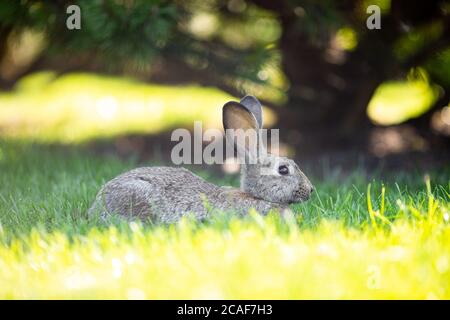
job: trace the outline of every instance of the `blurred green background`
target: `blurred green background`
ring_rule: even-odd
[[[1,0],[0,13],[0,298],[12,299],[23,298],[225,298],[305,298],[448,299],[450,295],[450,104],[450,6],[448,1],[366,0],[197,0],[175,1],[153,0]],[[255,95],[263,102],[266,127],[280,128],[280,153],[295,159],[317,189],[308,202],[291,205],[294,215],[286,218],[279,215],[260,216],[253,212],[245,217],[215,215],[207,222],[186,221],[170,226],[126,222],[115,216],[106,222],[86,213],[102,184],[122,172],[138,166],[171,165],[170,154],[174,144],[169,137],[175,128],[192,129],[194,121],[202,121],[203,128],[221,128],[222,105],[231,99],[238,99],[247,94]],[[238,166],[228,163],[224,165],[194,165],[189,168],[207,180],[220,185],[239,186]],[[81,10],[81,29],[69,30],[66,25],[68,6],[76,4]],[[366,25],[368,5],[379,5],[382,28],[369,30]]]
[[[357,154],[377,165],[379,159],[396,159],[385,163],[399,163],[402,156],[431,166],[447,162],[449,158],[450,110],[448,105],[450,85],[449,5],[446,1],[364,0],[326,1],[213,0],[203,1],[122,0],[39,1],[3,1],[0,5],[0,136],[5,139],[22,140],[45,144],[91,144],[96,151],[99,141],[109,143],[111,152],[167,158],[169,147],[168,135],[175,127],[191,128],[194,120],[202,120],[205,127],[221,127],[220,108],[228,100],[250,94],[257,96],[267,108],[266,126],[281,128],[282,153],[315,164],[315,159],[325,156],[349,167],[356,165]],[[381,29],[369,30],[366,25],[368,6],[374,4],[380,8]],[[69,30],[65,23],[72,15],[65,10],[72,4],[79,5],[81,29]],[[162,145],[157,155],[149,149]]]

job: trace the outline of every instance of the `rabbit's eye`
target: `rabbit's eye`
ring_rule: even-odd
[[[278,171],[280,175],[285,175],[289,174],[289,169],[286,165],[282,165],[278,167]]]

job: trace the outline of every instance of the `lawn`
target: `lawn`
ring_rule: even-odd
[[[0,147],[0,298],[128,298],[132,299],[147,298],[387,298],[450,299],[450,242],[449,205],[450,171],[396,173],[395,175],[369,174],[361,170],[346,176],[331,172],[321,179],[312,177],[317,191],[309,202],[292,207],[296,215],[283,219],[277,216],[262,217],[252,211],[247,218],[238,218],[227,212],[206,223],[201,224],[186,220],[176,225],[164,226],[124,222],[114,218],[107,223],[86,216],[86,211],[101,184],[117,174],[139,164],[132,160],[122,161],[115,157],[94,155],[92,150],[82,147],[64,147],[2,141]],[[219,184],[226,180],[200,170],[202,176]],[[238,184],[238,177],[232,177],[233,185]]]
[[[74,144],[100,138],[106,138],[126,134],[155,134],[179,127],[188,128],[193,126],[194,121],[203,121],[204,129],[222,127],[221,108],[227,100],[237,99],[214,87],[188,86],[175,86],[152,84],[121,77],[103,76],[90,73],[70,73],[58,76],[55,72],[45,71],[31,74],[19,80],[12,91],[0,92],[0,132],[3,137],[32,140],[42,142],[58,142]],[[423,81],[396,81],[382,84],[378,89],[368,107],[368,115],[374,122],[387,125],[396,124],[419,115],[427,110],[437,97],[436,89]],[[276,119],[276,114],[270,109],[264,108],[265,127],[271,127]]]

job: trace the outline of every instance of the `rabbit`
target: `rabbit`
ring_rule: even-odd
[[[106,183],[98,193],[94,202],[89,210],[90,214],[97,212],[104,218],[112,214],[117,214],[128,219],[136,219],[147,220],[164,223],[173,223],[179,221],[184,215],[190,215],[199,220],[204,220],[210,218],[216,208],[224,212],[231,211],[245,216],[253,207],[258,213],[265,215],[271,210],[281,212],[288,209],[290,204],[308,200],[314,189],[312,184],[293,160],[273,155],[266,152],[259,134],[246,145],[238,140],[233,143],[238,153],[243,155],[245,160],[241,167],[240,189],[229,187],[220,187],[206,181],[185,168],[165,167],[143,167],[134,169],[120,175]],[[241,129],[260,131],[263,121],[261,104],[255,97],[247,95],[240,102],[230,101],[225,104],[222,111],[223,125],[226,132]],[[225,139],[229,142],[231,136],[227,134]]]

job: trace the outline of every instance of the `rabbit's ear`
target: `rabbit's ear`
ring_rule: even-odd
[[[263,128],[263,123],[262,108],[261,104],[257,99],[256,97],[249,95],[248,95],[241,99],[240,103],[250,111],[254,116],[257,121],[259,128]]]
[[[226,134],[227,141],[234,144],[238,152],[239,160],[244,159],[252,164],[257,162],[259,152],[261,152],[260,147],[261,146],[260,141],[259,126],[255,117],[248,109],[238,102],[230,101],[223,106],[223,124]]]
[[[235,129],[233,130],[241,129],[245,130],[252,129],[258,129],[259,126],[255,117],[247,108],[238,102],[230,101],[224,105],[223,110],[223,123],[224,129]]]

